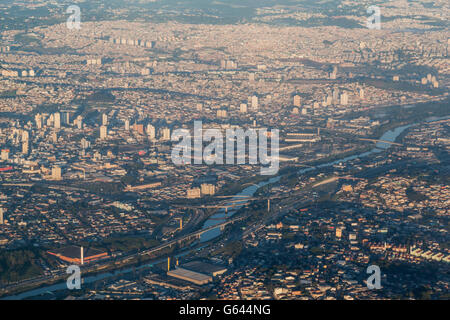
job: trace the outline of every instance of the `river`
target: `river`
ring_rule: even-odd
[[[215,214],[210,217],[204,224],[202,228],[206,228],[223,222],[234,214],[243,206],[248,202],[244,197],[252,197],[258,189],[268,184],[276,183],[281,179],[280,175],[254,185],[249,186],[233,197],[228,205],[239,203],[240,204],[227,212],[222,208]],[[390,143],[378,142],[372,150],[356,155],[350,156],[317,166],[299,170],[298,173],[306,173],[321,168],[332,166],[336,164],[343,163],[359,158],[366,157],[390,149]],[[165,261],[165,259],[159,259],[150,263],[145,263],[138,267],[132,268],[132,267],[114,271],[115,272],[107,272],[83,278],[83,283],[90,283],[128,273],[133,271],[151,267],[155,264]],[[24,292],[17,295],[9,296],[1,300],[19,300],[29,298],[46,293],[66,289],[66,281],[56,284]],[[420,124],[418,123],[401,126],[386,132],[378,139],[394,143],[398,136],[410,127]],[[206,242],[219,236],[221,232],[220,227],[201,234],[200,242]],[[442,117],[435,117],[427,118],[425,122],[435,121],[449,119],[449,115]],[[180,257],[185,255],[193,250],[188,248],[188,250],[175,256]],[[197,247],[195,250],[201,249]]]
[[[234,197],[232,199],[227,205],[242,201],[242,205],[237,206],[227,212],[222,208],[218,213],[213,215],[204,223],[203,228],[209,227],[215,224],[221,223],[238,211],[242,206],[246,204],[245,197],[252,197],[258,189],[268,184],[274,183],[280,180],[281,176],[277,176],[259,183],[248,187]],[[315,167],[311,167],[299,170],[298,174],[306,173],[321,168],[332,166],[336,164],[343,163],[359,158],[366,157],[373,154],[381,152],[388,149],[391,145],[391,144],[383,142],[378,142],[372,150],[359,154],[350,156],[327,163],[319,165]],[[386,132],[378,139],[391,142],[395,142],[396,139],[404,130],[416,124],[411,124],[409,125],[401,126]],[[220,229],[216,228],[201,235],[201,242],[208,241],[220,235]]]

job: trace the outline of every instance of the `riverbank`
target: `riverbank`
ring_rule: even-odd
[[[313,171],[319,168],[328,167],[340,162],[346,162],[361,157],[366,157],[372,154],[381,152],[388,149],[392,146],[387,143],[379,142],[371,150],[328,162],[309,168],[298,170],[297,174]],[[258,176],[254,178],[260,182],[256,185],[252,185],[242,190],[242,183],[240,186],[241,191],[234,196],[237,197],[245,195],[250,197],[255,195],[257,191],[261,188],[271,184],[276,183],[285,175],[288,173],[281,171],[279,175],[272,177],[264,177]],[[395,142],[398,137],[406,130],[412,126],[428,121],[428,119],[424,119],[423,121],[417,123],[413,123],[397,127],[393,130],[389,130],[382,135],[379,139],[391,142]],[[238,211],[240,208],[234,208],[227,216],[221,209],[218,213],[213,215],[204,223],[202,228],[206,228],[219,223],[220,219],[226,220]],[[202,236],[202,242],[206,245],[212,240],[217,238],[221,233],[218,227],[216,229],[206,232]],[[443,117],[436,117],[431,120],[439,120],[448,118],[449,114]],[[26,296],[34,292],[25,292],[21,295],[18,294],[19,300],[21,296]],[[49,288],[44,285],[42,290],[53,290],[53,288]],[[120,271],[113,274],[108,274],[105,278],[120,273]],[[188,249],[187,253],[191,252],[194,249]],[[138,267],[145,267],[148,263]],[[114,265],[112,270],[117,269]],[[17,298],[15,296],[6,298]],[[142,264],[142,262],[137,262]]]

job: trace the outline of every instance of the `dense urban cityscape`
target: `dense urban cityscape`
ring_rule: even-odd
[[[1,1],[0,95],[0,299],[101,300],[367,300],[449,300],[450,270],[450,137],[449,2],[444,0],[344,1],[281,0],[253,1],[119,1],[24,1]]]

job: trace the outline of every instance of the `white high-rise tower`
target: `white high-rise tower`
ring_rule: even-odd
[[[258,110],[258,97],[256,96],[252,96],[251,99],[252,109],[254,110]]]
[[[102,114],[102,125],[105,126],[108,124],[108,118],[107,114]]]
[[[156,130],[154,126],[150,124],[148,124],[147,127],[147,133],[148,137],[150,140],[154,140],[156,137]]]
[[[100,139],[106,139],[108,134],[107,129],[107,127],[103,125],[103,126],[100,127]]]
[[[54,128],[59,129],[61,126],[61,116],[59,112],[55,113],[54,114]]]

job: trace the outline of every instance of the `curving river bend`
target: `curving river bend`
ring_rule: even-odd
[[[242,201],[242,205],[237,206],[226,213],[224,209],[219,210],[219,212],[211,216],[204,224],[202,228],[206,228],[223,222],[237,212],[247,202],[241,196],[252,197],[258,189],[268,184],[274,183],[280,180],[282,176],[277,176],[246,188],[234,196],[230,201],[234,203],[238,200]],[[353,160],[359,158],[366,157],[389,149],[391,145],[380,141],[372,150],[356,155],[350,156],[317,166],[299,170],[300,174],[312,171],[317,169],[331,166]],[[112,272],[107,272],[83,278],[83,283],[91,283],[142,269],[147,268],[164,261],[166,258],[157,260],[150,263],[146,263],[134,268],[130,267]],[[1,300],[19,300],[29,298],[43,294],[66,289],[66,282],[62,282],[57,284],[51,285],[28,291],[15,295],[6,297]],[[392,130],[386,132],[378,139],[395,143],[396,138],[407,129],[420,123],[414,123],[408,125],[400,126]],[[206,242],[220,235],[220,227],[201,234],[200,242]],[[435,121],[449,119],[449,115],[442,117],[435,117],[427,118],[425,122]],[[186,255],[194,249],[191,249],[175,256],[180,257]]]

